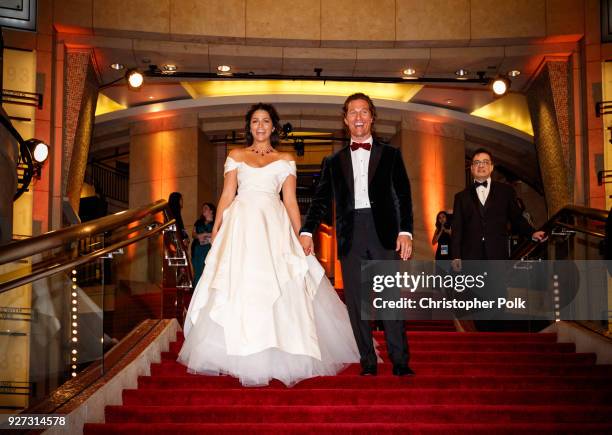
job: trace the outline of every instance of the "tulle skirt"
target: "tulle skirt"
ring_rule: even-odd
[[[223,223],[207,258],[205,272],[196,287],[185,321],[185,342],[179,354],[178,361],[186,366],[189,372],[207,375],[229,375],[237,377],[244,386],[266,386],[271,379],[278,379],[289,387],[306,378],[335,375],[348,364],[359,362],[359,355],[346,308],[324,274],[323,269],[313,256],[306,257],[293,231],[285,208],[277,195],[263,194],[251,194],[236,198],[224,215]]]

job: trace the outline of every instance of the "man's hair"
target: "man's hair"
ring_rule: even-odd
[[[345,101],[343,107],[343,117],[346,117],[348,110],[348,106],[351,101],[358,100],[363,100],[368,103],[369,109],[372,115],[373,120],[375,120],[377,116],[375,105],[369,96],[363,93],[359,92],[360,93],[355,93],[349,96]]]
[[[477,149],[476,149],[472,155],[472,159],[470,160],[473,160],[476,155],[483,153],[488,155],[490,160],[491,160],[491,163],[493,163],[493,158],[492,153],[487,149],[482,147]]]

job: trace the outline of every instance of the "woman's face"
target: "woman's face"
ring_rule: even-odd
[[[446,222],[447,218],[446,214],[444,213],[440,213],[438,216],[438,221],[440,224],[444,224]]]
[[[269,141],[271,135],[274,129],[272,119],[267,111],[259,109],[255,111],[251,117],[250,126],[250,130],[255,142],[262,142]]]
[[[208,205],[204,204],[202,208],[202,214],[206,220],[212,220],[213,214],[213,213],[211,209]]]

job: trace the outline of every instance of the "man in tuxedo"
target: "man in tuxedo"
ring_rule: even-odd
[[[516,201],[516,193],[510,185],[490,180],[494,167],[492,153],[482,148],[475,151],[471,165],[471,173],[474,179],[473,184],[455,195],[454,201],[451,248],[454,270],[460,269],[460,260],[505,260],[509,258],[508,245],[508,222],[512,225],[513,229],[525,237],[530,237],[534,240],[541,241],[545,238],[545,233],[541,231],[534,232],[533,228],[525,219]]]
[[[336,206],[336,228],[338,252],[342,267],[345,298],[352,327],[361,357],[362,375],[377,375],[377,359],[373,343],[370,322],[361,318],[361,261],[366,260],[408,260],[412,254],[413,219],[410,187],[400,150],[372,139],[372,125],[376,118],[376,109],[371,99],[362,92],[348,96],[343,107],[344,122],[351,136],[351,144],[323,160],[322,174],[300,235],[300,241],[307,256],[313,252],[312,235],[316,230],[321,220],[327,213],[333,198]],[[393,365],[393,374],[399,376],[415,374],[408,365],[409,355],[403,320],[383,320],[389,355]]]
[[[496,261],[481,265],[474,261],[467,265],[462,265],[460,260],[505,260],[509,259],[508,238],[508,222],[514,230],[525,237],[530,237],[534,240],[541,241],[546,237],[543,231],[535,231],[523,216],[517,203],[515,190],[510,185],[490,180],[494,167],[492,155],[488,150],[480,148],[472,155],[471,172],[474,183],[455,195],[453,213],[452,234],[451,238],[452,268],[457,272],[463,269],[467,274],[479,274],[486,269],[489,276],[496,277],[489,281],[484,289],[489,300],[507,296],[507,291],[502,278],[507,272],[503,263]],[[490,331],[505,330],[506,325],[496,320],[476,320],[476,329]],[[479,319],[482,314],[485,318],[503,316],[503,312],[488,310],[479,314],[475,313]],[[471,294],[466,292],[465,297],[470,298]]]

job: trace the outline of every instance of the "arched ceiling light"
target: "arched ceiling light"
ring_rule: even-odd
[[[218,65],[217,68],[217,75],[224,76],[231,76],[232,74],[231,70],[232,70],[231,66],[227,65]]]
[[[455,73],[458,79],[462,79],[464,80],[468,78],[469,71],[465,69],[460,69],[455,72]]]
[[[401,78],[408,79],[416,79],[416,70],[413,68],[407,68],[403,70],[403,77]]]
[[[114,63],[110,65],[111,68],[118,71],[124,69],[124,65],[120,63]]]
[[[172,74],[176,72],[177,70],[177,66],[173,64],[166,64],[162,66],[162,73],[165,74]]]
[[[130,90],[138,90],[143,85],[144,81],[144,77],[142,73],[135,69],[131,69],[126,72],[126,76]]]
[[[501,96],[505,95],[510,87],[510,83],[511,84],[509,79],[505,77],[498,77],[492,81],[492,89],[495,95],[500,96]]]
[[[508,72],[508,77],[515,78],[519,76],[520,76],[521,72],[520,70],[512,70]]]

